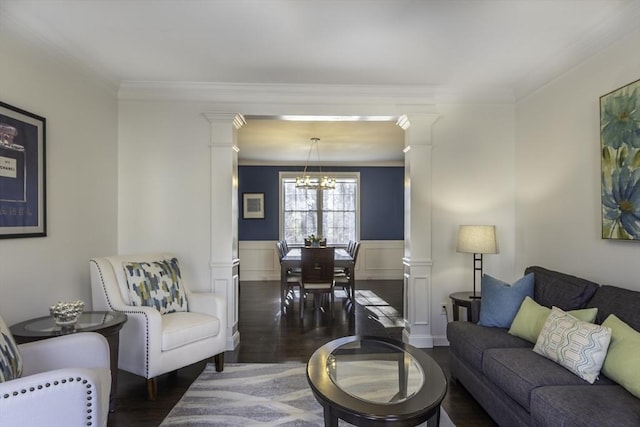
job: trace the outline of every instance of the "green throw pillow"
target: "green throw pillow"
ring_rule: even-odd
[[[640,333],[632,328],[616,316],[612,314],[603,321],[603,325],[612,329],[612,337],[608,352],[603,365],[602,371],[605,375],[618,383],[635,396],[640,398]]]
[[[0,382],[9,381],[21,377],[23,369],[22,359],[17,346],[9,329],[0,316]]]
[[[180,311],[187,311],[187,302],[181,282],[181,275],[178,260],[174,259],[149,262],[134,262],[122,263],[125,269],[131,304],[137,306],[146,306],[155,307],[161,314],[165,314]]]
[[[605,326],[581,321],[558,308],[553,307],[536,342],[533,351],[559,364],[586,381],[593,384],[598,377],[606,356],[611,337],[611,329]]]
[[[519,337],[535,344],[547,318],[552,309],[541,305],[536,302],[530,297],[526,297],[522,303],[516,315],[508,332],[513,335]],[[596,317],[598,308],[588,308],[584,309],[568,311],[567,313],[582,321],[593,323]]]

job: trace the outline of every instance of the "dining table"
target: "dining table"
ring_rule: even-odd
[[[286,313],[286,301],[288,288],[287,281],[288,270],[302,267],[302,247],[292,247],[281,259],[281,290],[280,294],[281,310],[282,315]],[[334,259],[334,268],[350,268],[350,273],[348,276],[348,293],[347,297],[352,301],[354,301],[355,290],[354,259],[344,248],[335,248]]]

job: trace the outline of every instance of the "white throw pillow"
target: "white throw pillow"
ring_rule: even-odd
[[[560,309],[553,307],[539,335],[533,351],[552,360],[592,384],[597,379],[606,356],[611,337],[611,329],[603,326],[581,321]]]

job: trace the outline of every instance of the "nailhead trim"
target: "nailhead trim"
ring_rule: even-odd
[[[145,377],[149,379],[149,319],[147,313],[140,311],[133,310],[129,311],[114,310],[109,297],[108,293],[107,293],[103,274],[99,264],[93,259],[90,261],[94,263],[99,273],[100,279],[104,294],[110,309],[114,311],[126,313],[137,314],[141,314],[145,316],[145,332],[146,336],[145,345],[146,349],[145,354],[145,369],[146,373]]]
[[[85,385],[87,392],[87,421],[86,426],[91,426],[93,425],[92,421],[93,415],[92,405],[93,393],[91,389],[91,384],[89,384],[87,379],[83,379],[80,377],[75,378],[72,377],[68,378],[64,378],[60,380],[56,380],[52,383],[48,382],[34,386],[29,387],[29,389],[22,389],[14,391],[10,394],[6,393],[1,397],[4,399],[8,399],[12,397],[18,397],[27,393],[33,392],[47,388],[51,387],[53,385],[54,387],[63,384],[75,382],[80,382]]]

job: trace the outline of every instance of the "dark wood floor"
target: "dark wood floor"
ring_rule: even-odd
[[[384,336],[401,339],[401,325],[403,301],[401,281],[363,281],[356,284],[359,294],[358,303],[350,315],[344,307],[345,298],[337,297],[332,320],[328,313],[306,309],[304,319],[300,320],[297,303],[293,311],[284,316],[279,314],[279,282],[240,282],[239,319],[240,344],[234,351],[225,353],[225,363],[277,362],[294,361],[306,362],[317,347],[335,338],[354,334]],[[110,414],[108,426],[157,426],[201,372],[208,360],[183,368],[176,373],[161,376],[158,380],[158,398],[154,401],[147,401],[145,380],[120,370],[115,413]],[[460,385],[450,381],[448,393],[443,402],[443,406],[456,426],[492,427],[496,425]],[[448,378],[450,377],[447,346],[424,350],[438,362]]]

